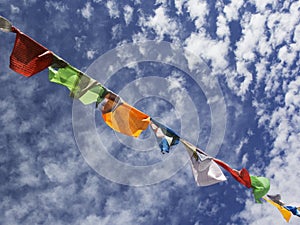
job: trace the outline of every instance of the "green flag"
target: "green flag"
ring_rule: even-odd
[[[270,183],[269,179],[264,177],[250,176],[251,180],[251,186],[253,190],[254,197],[257,203],[262,203],[262,201],[260,199],[267,194],[270,188]]]
[[[79,99],[84,105],[90,104],[94,102],[98,103],[102,101],[104,96],[107,91],[100,83],[84,74],[80,71],[73,67],[68,64],[63,67],[57,69],[51,66],[49,68],[49,80],[58,84],[60,84],[66,87],[70,90],[70,96],[74,98]]]

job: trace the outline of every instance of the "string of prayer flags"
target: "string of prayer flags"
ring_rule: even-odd
[[[0,30],[4,32],[11,32],[12,30],[12,25],[10,21],[9,21],[5,18],[1,16],[0,17]]]
[[[96,103],[96,107],[101,110],[103,119],[108,126],[117,131],[126,135],[137,137],[150,125],[155,135],[160,147],[162,153],[168,153],[171,147],[178,144],[180,140],[184,145],[190,157],[193,174],[198,186],[206,186],[215,184],[227,180],[219,166],[226,170],[240,183],[248,188],[252,188],[254,196],[256,202],[261,203],[261,198],[277,208],[288,223],[292,214],[300,217],[300,204],[286,204],[282,202],[280,195],[266,195],[270,188],[270,180],[264,177],[250,176],[247,170],[243,168],[239,171],[234,169],[219,159],[213,158],[200,149],[188,142],[180,138],[174,131],[151,118],[146,114],[138,110],[124,101],[117,95],[112,92],[95,80],[69,64],[57,56],[45,47],[28,36],[15,27],[5,18],[0,15],[0,30],[6,32],[11,32],[16,33],[16,37],[13,49],[10,58],[10,68],[16,72],[25,76],[29,77],[49,67],[49,80],[66,87],[70,90],[70,96],[78,99],[84,104]]]
[[[251,181],[249,173],[247,170],[248,169],[243,168],[239,171],[231,168],[229,165],[222,161],[218,159],[214,158],[213,160],[219,165],[229,172],[237,181],[248,188],[251,188]]]
[[[61,63],[61,59],[56,59],[54,63],[49,68],[49,80],[58,84],[60,84],[66,87],[70,90],[70,96],[81,101],[84,105],[90,104],[94,102],[100,103],[103,99],[107,91],[100,83],[84,74],[77,69],[66,63]],[[57,58],[57,56],[54,57]]]
[[[51,65],[53,60],[53,53],[43,46],[13,26],[11,28],[12,32],[16,33],[16,37],[13,50],[10,57],[10,68],[16,72],[25,76],[29,77],[45,69]]]
[[[150,117],[146,114],[142,112],[125,102],[117,95],[110,91],[108,91],[99,106],[102,113],[102,117],[108,126],[117,131],[126,135],[131,136],[138,137],[141,133],[143,131],[147,128],[150,122]]]
[[[177,145],[179,142],[179,137],[174,131],[167,127],[163,125],[157,121],[152,118],[151,119],[150,126],[154,133],[162,153],[169,153],[171,146]]]
[[[193,175],[198,186],[207,186],[215,184],[227,180],[219,166],[211,159],[213,158],[209,156],[195,146],[183,139],[179,139],[184,145],[190,157]]]
[[[281,202],[280,205],[276,199],[271,199],[273,198],[268,196],[270,195],[266,195],[270,198],[262,197],[262,198],[272,205],[276,207],[282,215],[283,217],[286,221],[287,222],[289,222],[290,219],[292,214],[291,212],[281,205]]]
[[[262,203],[262,201],[260,199],[267,194],[270,188],[270,182],[268,178],[255,176],[250,176],[251,180],[251,187],[252,187],[255,200],[258,203]]]

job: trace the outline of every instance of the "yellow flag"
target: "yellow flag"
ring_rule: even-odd
[[[267,201],[269,203],[277,208],[280,212],[286,221],[289,222],[290,219],[292,214],[291,213],[291,212],[286,209],[282,206],[280,206],[280,205],[265,197],[262,198]]]

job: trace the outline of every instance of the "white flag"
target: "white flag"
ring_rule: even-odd
[[[220,168],[212,159],[213,158],[207,155],[202,151],[195,146],[188,142],[182,139],[180,139],[181,141],[184,145],[185,146],[188,153],[189,154],[192,165],[192,169],[195,180],[198,186],[207,186],[215,184],[227,180]]]

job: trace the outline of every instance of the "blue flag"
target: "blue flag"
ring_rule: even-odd
[[[151,118],[150,125],[150,126],[154,133],[158,142],[162,153],[169,153],[171,146],[177,145],[179,142],[179,137],[174,131]]]

